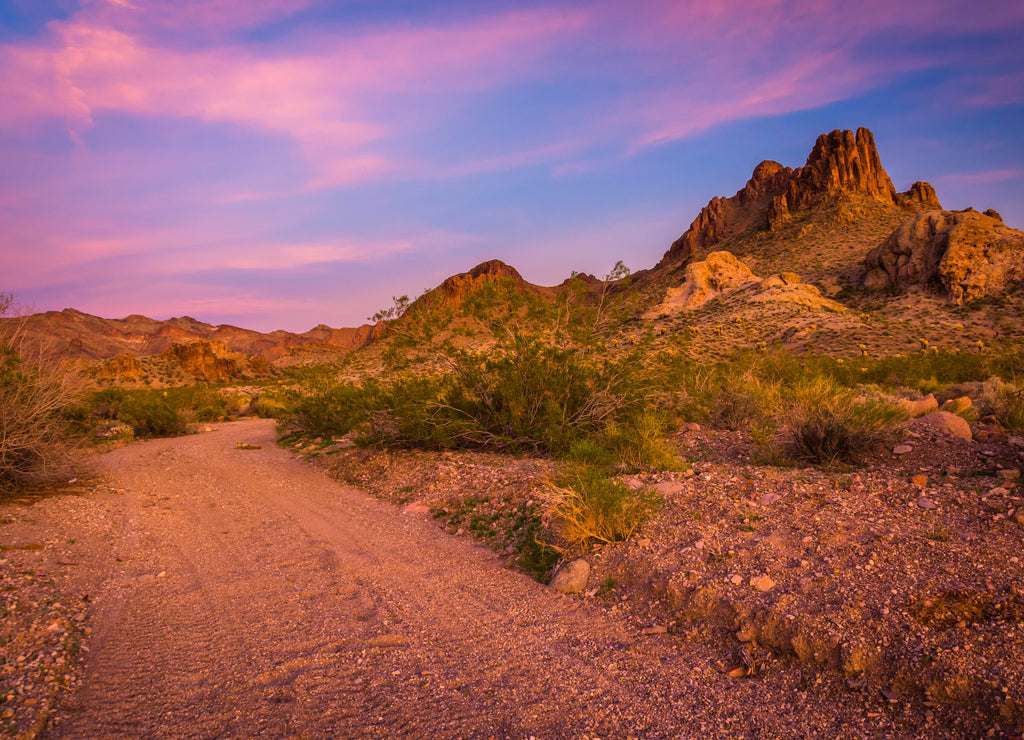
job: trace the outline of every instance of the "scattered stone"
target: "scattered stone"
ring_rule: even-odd
[[[927,498],[923,498],[918,499],[917,504],[919,507],[928,510],[932,510],[937,508],[937,504],[931,500]]]
[[[401,513],[406,514],[425,514],[430,512],[429,508],[423,501],[416,501],[408,504],[402,508]]]
[[[928,477],[923,474],[918,474],[911,477],[910,481],[911,483],[920,487],[925,487],[928,483]]]
[[[560,593],[567,594],[575,594],[585,592],[590,572],[590,565],[586,560],[578,559],[561,565],[552,578],[550,584],[551,588]]]
[[[889,687],[884,687],[879,690],[884,699],[885,698],[887,702],[892,703],[898,703],[899,701],[898,695]]]
[[[747,676],[748,669],[744,666],[740,666],[732,669],[728,671],[727,675],[731,678],[738,678]]]
[[[687,432],[694,433],[701,431],[701,427],[698,423],[690,422],[686,423],[684,427]]]
[[[1008,439],[1008,443],[1016,447],[1024,447],[1024,437],[1018,436],[1009,436]]]
[[[663,625],[653,625],[642,630],[642,635],[651,635],[666,634],[668,631],[667,627]]]
[[[671,496],[680,494],[685,490],[685,486],[681,482],[669,480],[659,482],[653,487],[656,492],[662,496]],[[692,475],[692,470],[687,472]]]
[[[769,506],[774,503],[780,500],[779,494],[773,492],[763,495],[759,501],[759,505],[763,507]]]
[[[767,575],[754,578],[751,578],[750,583],[755,589],[761,592],[765,592],[769,591],[776,586],[776,582]]]
[[[898,445],[893,450],[893,455],[903,455],[909,453],[913,451],[913,447],[909,445]]]
[[[737,575],[732,575],[734,576],[731,576],[730,581],[735,585],[741,585],[743,580],[741,576]]]
[[[1009,492],[1007,488],[1001,487],[994,487],[987,492],[987,496],[1006,496]]]
[[[1021,476],[1021,471],[1018,469],[1005,469],[998,471],[998,477],[1004,480],[1019,480]]]

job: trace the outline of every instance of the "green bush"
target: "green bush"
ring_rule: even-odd
[[[301,429],[319,436],[339,436],[349,433],[358,425],[366,421],[369,406],[367,394],[370,389],[359,385],[355,385],[328,380],[318,379],[316,383],[294,403],[293,421]]]
[[[1008,383],[997,377],[992,377],[985,381],[981,388],[980,397],[976,399],[978,411],[981,415],[990,415],[996,417],[1001,425],[1011,431],[1024,431],[1024,390],[1019,383]]]
[[[93,414],[99,418],[119,421],[131,426],[136,437],[159,437],[174,436],[187,433],[189,423],[215,421],[229,416],[235,401],[211,387],[201,384],[164,389],[128,389],[113,387],[93,392],[89,398],[93,407]]]

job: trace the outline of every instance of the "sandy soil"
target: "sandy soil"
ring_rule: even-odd
[[[20,572],[59,571],[58,588],[68,598],[87,597],[87,640],[81,687],[58,698],[42,736],[55,738],[404,737],[461,738],[914,737],[875,702],[837,691],[814,671],[797,666],[752,680],[731,679],[720,671],[721,657],[705,642],[671,634],[645,635],[632,619],[575,597],[564,597],[508,568],[486,547],[443,533],[428,516],[410,514],[333,480],[276,445],[272,421],[248,421],[224,425],[206,434],[133,444],[104,456],[102,484],[86,492],[47,499],[18,510],[6,505],[0,536],[14,545],[29,540],[47,543],[41,548],[8,550],[2,567]],[[261,449],[238,449],[239,441]]]

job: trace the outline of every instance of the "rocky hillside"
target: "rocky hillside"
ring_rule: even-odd
[[[897,354],[925,346],[975,347],[995,339],[1012,339],[1024,329],[1024,234],[1005,225],[995,211],[943,211],[933,187],[918,181],[904,193],[897,192],[882,164],[872,133],[863,128],[856,131],[835,131],[819,136],[803,167],[792,169],[770,160],[758,164],[746,185],[732,197],[712,199],[654,269],[640,273],[634,284],[642,297],[642,318],[656,329],[658,345],[669,347],[682,335],[689,339],[688,351],[700,356],[724,358],[737,349],[755,349],[778,343],[791,349],[852,356]],[[761,290],[766,283],[786,285],[785,290]]]

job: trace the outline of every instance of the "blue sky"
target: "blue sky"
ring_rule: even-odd
[[[886,169],[899,190],[922,178],[932,183],[946,208],[996,208],[1010,226],[1024,228],[1024,4],[1017,2],[866,2],[755,0],[748,2],[420,2],[284,0],[0,0],[0,157],[0,288],[37,311],[71,307],[110,318],[139,312],[157,318],[185,315],[262,330],[358,325],[395,295],[417,293],[488,258],[503,259],[534,283],[556,284],[575,270],[604,275],[619,258],[635,270],[652,266],[712,196],[734,194],[762,158],[801,166],[818,134],[837,128],[872,128]]]

